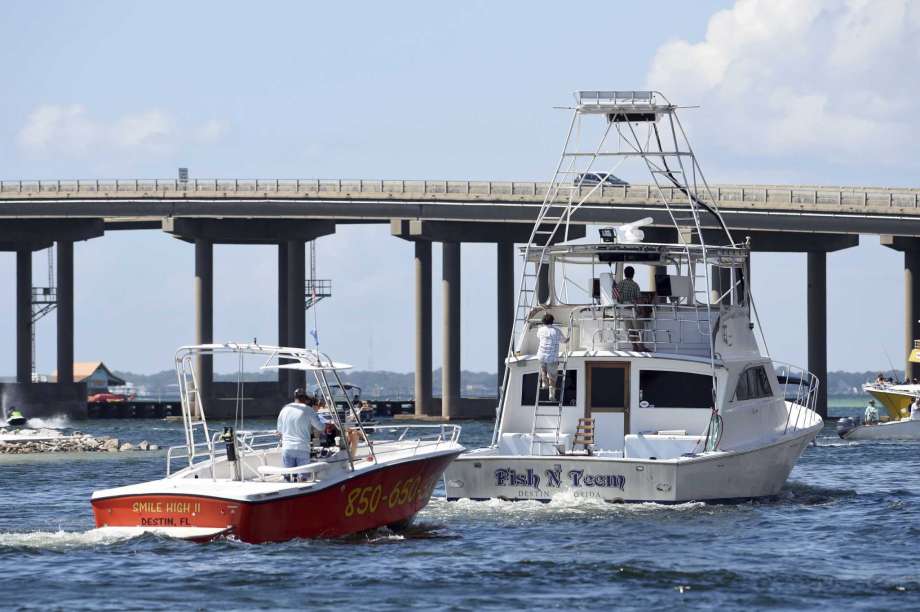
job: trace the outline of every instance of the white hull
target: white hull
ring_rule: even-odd
[[[920,440],[920,420],[902,420],[900,421],[888,422],[871,425],[862,425],[854,428],[841,437],[846,440]]]
[[[463,454],[445,472],[447,498],[526,500],[531,499],[549,501],[554,495],[565,494],[614,502],[654,502],[667,503],[712,500],[745,499],[776,495],[781,489],[798,458],[820,429],[821,424],[782,438],[774,444],[745,451],[718,452],[666,460],[621,459],[592,456],[497,456],[491,448]]]

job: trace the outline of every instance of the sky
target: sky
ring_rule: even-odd
[[[557,160],[569,116],[552,107],[569,104],[574,90],[657,88],[687,109],[682,117],[710,182],[917,187],[918,165],[913,144],[920,136],[920,81],[911,77],[920,57],[920,4],[902,0],[716,0],[637,2],[469,2],[451,5],[427,2],[161,2],[4,2],[0,6],[0,54],[4,67],[0,114],[0,179],[110,178],[173,178],[181,165],[200,178],[341,178],[547,180]],[[104,361],[114,369],[145,373],[168,369],[176,347],[193,342],[193,247],[157,231],[121,231],[75,245],[75,359]],[[323,348],[360,368],[412,371],[414,364],[413,245],[390,236],[387,225],[351,225],[317,241],[318,277],[333,279],[334,295],[317,310]],[[877,236],[863,236],[859,247],[828,255],[829,369],[880,369],[904,363],[903,255],[879,246]],[[219,245],[215,250],[215,340],[277,340],[275,247]],[[806,362],[805,254],[754,254],[753,286],[772,355],[800,365]],[[465,244],[462,255],[462,368],[495,371],[496,339],[494,246]],[[14,254],[0,255],[0,375],[14,374]],[[55,369],[54,314],[38,323],[37,366],[41,373]],[[440,248],[434,247],[434,330],[440,330]],[[47,283],[46,254],[34,254],[35,283]],[[434,362],[440,366],[441,338],[435,333]]]

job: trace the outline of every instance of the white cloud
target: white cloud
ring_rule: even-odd
[[[91,153],[101,156],[129,153],[142,154],[158,154],[170,152],[180,146],[192,142],[210,144],[219,141],[228,129],[225,123],[213,118],[199,125],[179,126],[174,118],[166,111],[155,109],[126,114],[108,121],[95,118],[81,105],[41,105],[29,114],[18,135],[18,144],[25,153],[37,157],[61,156],[66,157],[82,156]]]
[[[210,119],[196,129],[194,134],[197,141],[204,143],[211,143],[219,141],[228,131],[228,126],[226,123],[216,119]]]
[[[800,154],[815,155],[838,162],[855,163],[870,158],[876,162],[916,165],[909,154],[920,133],[915,117],[920,108],[920,82],[912,76],[920,57],[920,3],[903,0],[738,0],[733,7],[712,15],[703,41],[674,40],[660,47],[653,60],[647,78],[649,87],[664,92],[673,102],[703,106],[693,116],[722,147],[745,153],[757,152],[777,156]]]

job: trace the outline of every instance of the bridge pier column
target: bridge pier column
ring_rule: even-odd
[[[288,346],[288,258],[287,243],[279,243],[277,247],[278,277],[278,292],[277,296],[278,308],[278,346]],[[287,398],[290,392],[289,377],[289,371],[278,369],[278,391],[281,396]]]
[[[433,416],[432,346],[433,342],[432,323],[432,246],[430,241],[420,240],[414,242],[415,302],[415,379],[414,384],[415,416]]]
[[[195,241],[195,285],[194,290],[196,315],[195,320],[195,334],[196,344],[207,344],[213,342],[213,241],[197,237]],[[197,374],[199,396],[206,403],[212,395],[213,369],[213,361],[211,355],[197,355],[195,366]]]
[[[808,369],[820,380],[816,409],[821,418],[827,418],[827,309],[826,252],[808,251],[807,256],[807,337]]]
[[[505,361],[513,329],[515,300],[514,291],[514,243],[510,241],[500,241],[496,243],[497,257],[497,367],[497,382],[500,387],[504,377]]]
[[[17,382],[21,384],[31,383],[31,370],[32,354],[31,335],[32,331],[31,308],[32,278],[32,250],[27,246],[16,251],[16,346]]]
[[[920,376],[920,364],[909,362],[909,356],[913,348],[914,340],[920,339],[920,241],[914,241],[918,243],[904,250],[905,318],[904,332],[905,336],[905,354],[908,358],[905,363],[905,376],[909,379]]]
[[[74,328],[73,277],[73,241],[67,240],[58,240],[57,246],[57,383],[73,384]]]
[[[305,244],[303,240],[288,240],[287,245],[287,342],[290,347],[299,348],[306,348],[305,253]],[[288,375],[289,390],[286,395],[290,397],[294,389],[299,387],[305,388],[306,381],[305,372],[301,371],[291,370]]]
[[[460,414],[460,406],[461,342],[460,338],[461,322],[460,286],[461,280],[461,243],[455,241],[443,242],[442,267],[443,333],[442,394],[442,418],[448,419]]]

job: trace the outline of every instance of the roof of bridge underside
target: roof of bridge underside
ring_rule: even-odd
[[[103,219],[4,219],[0,223],[0,251],[38,250],[50,247],[56,241],[82,241],[104,235]]]

